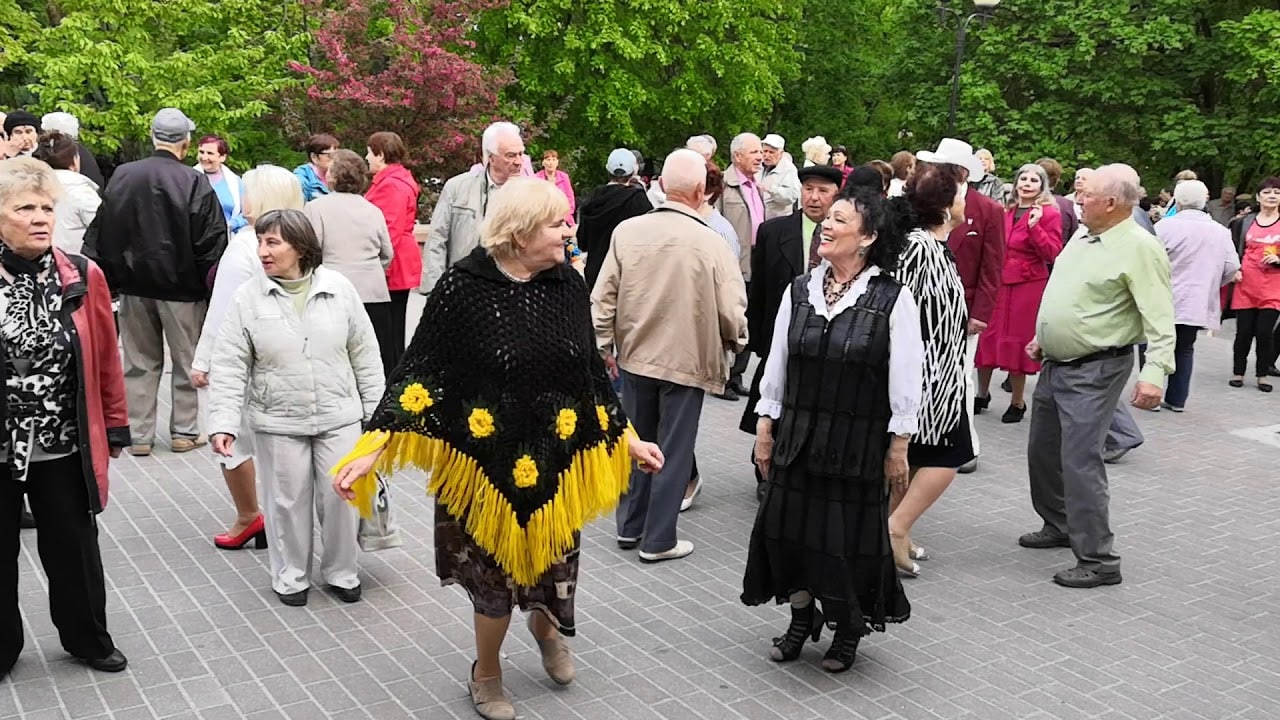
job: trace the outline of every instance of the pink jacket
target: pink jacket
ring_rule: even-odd
[[[570,178],[565,172],[556,169],[553,182],[565,195],[569,202],[569,217],[571,223],[576,211],[576,200]],[[538,179],[548,180],[545,170],[539,170],[535,175]]]
[[[1056,203],[1042,205],[1042,215],[1035,227],[1031,229],[1026,215],[1015,222],[1015,208],[1005,211],[1005,229],[1006,245],[1002,275],[1002,284],[1009,285],[1035,281],[1048,280],[1051,265],[1063,248],[1061,215]]]

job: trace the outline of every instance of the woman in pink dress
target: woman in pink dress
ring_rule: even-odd
[[[1002,417],[1002,423],[1017,423],[1023,419],[1026,409],[1024,395],[1026,375],[1039,373],[1040,364],[1028,358],[1025,348],[1035,336],[1035,324],[1042,296],[1048,281],[1051,265],[1063,246],[1061,214],[1052,195],[1046,171],[1038,165],[1028,164],[1020,169],[1015,181],[1014,199],[1006,213],[1005,221],[1006,249],[1002,273],[1002,283],[991,322],[980,338],[975,360],[978,371],[978,392],[975,401],[975,413],[985,410],[991,402],[989,387],[993,371],[997,368],[1009,371],[1012,388],[1011,404]]]
[[[559,156],[557,150],[549,149],[543,153],[541,164],[542,169],[535,173],[535,177],[552,182],[564,193],[569,202],[569,214],[566,219],[568,225],[574,225],[574,216],[576,209],[576,202],[570,178],[567,174],[559,169]]]

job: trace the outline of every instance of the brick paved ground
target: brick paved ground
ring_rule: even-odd
[[[760,718],[1044,719],[1275,718],[1280,704],[1280,594],[1276,589],[1280,514],[1272,437],[1279,397],[1225,387],[1229,341],[1201,337],[1194,397],[1185,415],[1140,413],[1148,444],[1112,469],[1113,521],[1124,563],[1124,585],[1091,591],[1058,588],[1049,577],[1070,562],[1069,550],[1019,550],[1015,536],[1039,526],[1027,499],[1024,448],[1027,425],[1000,426],[1005,397],[997,391],[994,412],[979,419],[985,449],[979,474],[963,476],[914,533],[935,557],[907,588],[915,610],[912,621],[866,641],[853,671],[833,678],[816,667],[826,640],[786,667],[766,660],[767,641],[787,623],[782,608],[744,608],[737,600],[754,503],[746,437],[735,429],[741,406],[708,399],[698,445],[707,490],[680,527],[698,548],[690,559],[648,568],[612,545],[610,522],[586,532],[575,651],[580,678],[571,688],[556,688],[542,675],[536,652],[521,626],[507,640],[506,682],[524,718]],[[97,675],[66,659],[49,620],[42,576],[35,568],[34,537],[28,533],[20,560],[28,645],[11,677],[0,682],[0,717],[46,718],[474,718],[462,681],[471,659],[470,607],[459,590],[439,588],[432,571],[429,515],[418,477],[399,479],[399,511],[408,541],[403,549],[363,556],[364,601],[347,607],[318,592],[306,609],[285,608],[270,593],[265,551],[219,552],[208,540],[230,517],[230,503],[209,455],[157,453],[154,457],[117,463],[112,506],[101,518],[111,630],[132,664],[123,675]]]

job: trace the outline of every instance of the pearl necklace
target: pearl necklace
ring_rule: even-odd
[[[502,275],[511,281],[517,283],[524,283],[528,282],[533,278],[519,278],[510,273],[503,265],[500,261],[495,260],[495,264]]]

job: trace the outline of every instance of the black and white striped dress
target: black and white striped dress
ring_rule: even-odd
[[[925,229],[917,228],[911,232],[896,273],[897,279],[910,289],[918,304],[925,350],[923,374],[924,382],[918,432],[912,439],[909,451],[909,462],[912,467],[959,467],[974,457],[965,409],[965,356],[968,315],[963,287],[956,268],[954,257],[948,247]]]

